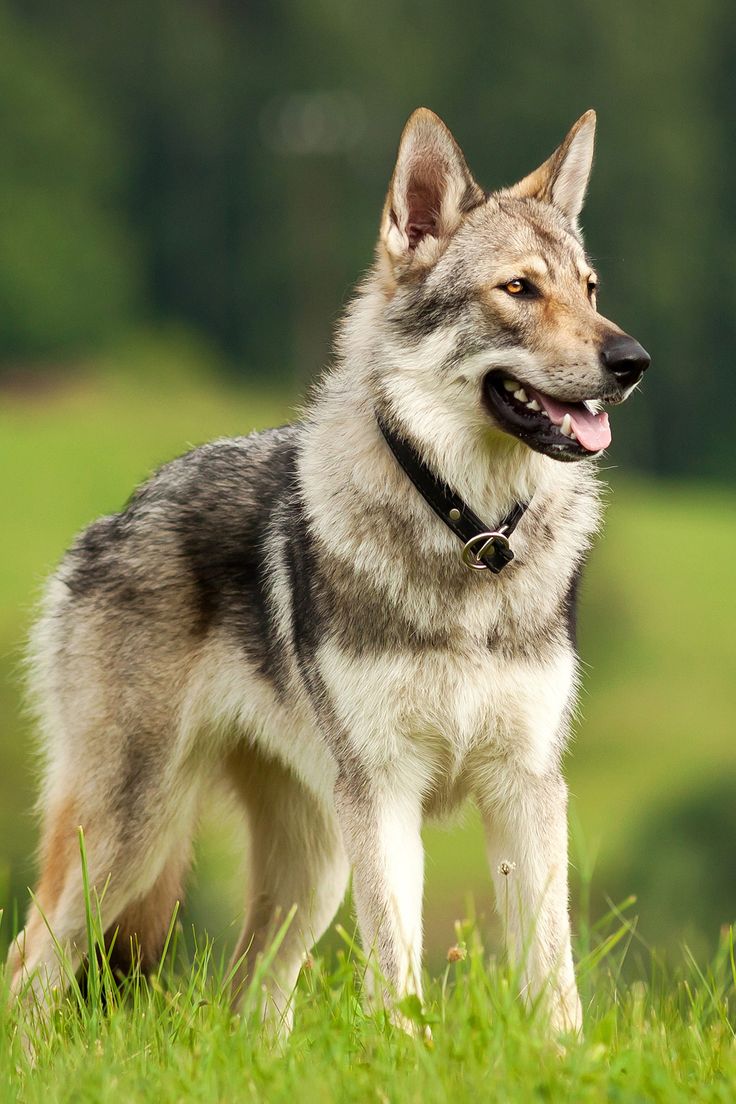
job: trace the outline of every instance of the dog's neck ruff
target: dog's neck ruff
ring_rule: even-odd
[[[399,465],[431,508],[462,542],[461,560],[469,568],[499,574],[515,557],[508,540],[528,508],[529,502],[517,502],[509,513],[494,527],[487,526],[460,497],[431,471],[407,440],[392,431],[377,411],[376,419],[382,434]]]

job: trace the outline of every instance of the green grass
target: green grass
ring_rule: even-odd
[[[117,986],[103,955],[92,955],[86,996],[74,981],[49,1022],[40,1025],[15,1005],[0,1010],[0,1088],[8,1101],[41,1102],[226,1101],[387,1102],[540,1101],[732,1101],[736,1085],[734,930],[726,934],[707,973],[684,961],[676,977],[654,973],[649,983],[622,984],[621,965],[633,927],[618,913],[592,930],[587,953],[580,952],[579,979],[585,1011],[585,1037],[553,1038],[542,1006],[523,1008],[514,971],[488,957],[472,925],[458,926],[455,960],[427,982],[425,1005],[410,997],[399,1008],[416,1029],[413,1036],[393,1027],[385,1011],[367,1009],[361,995],[367,966],[347,933],[342,950],[327,961],[315,957],[302,972],[294,997],[295,1028],[287,1043],[262,1026],[259,993],[265,970],[257,975],[238,1016],[229,1012],[226,969],[205,940],[184,968],[171,967],[177,957],[175,929],[163,967],[148,981],[135,974]],[[90,908],[90,945],[98,947],[101,926]],[[429,1024],[432,1040],[423,1037]]]
[[[665,973],[655,954],[650,957],[648,982],[625,983],[623,965],[637,934],[628,899],[595,922],[582,910],[576,948],[578,982],[585,1014],[582,1036],[553,1034],[541,998],[528,1007],[519,999],[519,973],[487,953],[473,922],[457,923],[443,970],[425,981],[424,1002],[413,996],[392,1002],[411,1030],[395,1028],[389,1010],[369,1004],[364,989],[371,966],[352,933],[341,929],[338,953],[308,958],[291,999],[296,1028],[286,1037],[278,1020],[264,1023],[262,996],[273,958],[293,916],[288,915],[263,961],[258,962],[237,1014],[230,1010],[229,985],[233,972],[211,940],[193,935],[191,955],[183,945],[177,911],[173,914],[159,967],[148,979],[133,971],[124,979],[114,977],[104,945],[103,901],[89,889],[83,833],[80,828],[80,857],[87,915],[87,967],[84,985],[58,946],[66,982],[51,1000],[51,1015],[39,1017],[28,994],[10,1003],[0,985],[0,1100],[31,1102],[207,1101],[402,1102],[529,1101],[731,1102],[736,1086],[736,963],[733,928],[723,931],[714,962],[704,971],[686,951],[675,973]]]

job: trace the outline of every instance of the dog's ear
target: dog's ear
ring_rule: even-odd
[[[590,109],[573,125],[562,143],[542,165],[509,190],[511,194],[538,199],[552,204],[561,210],[574,225],[583,205],[593,160],[596,119],[596,113]]]
[[[397,159],[383,211],[380,240],[393,266],[406,267],[410,265],[425,267],[434,263],[461,222],[463,215],[483,201],[486,197],[469,172],[463,154],[449,130],[438,116],[426,108],[418,108],[410,117],[401,136]]]

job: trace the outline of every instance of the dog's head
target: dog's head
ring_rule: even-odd
[[[404,130],[383,213],[378,249],[385,331],[398,359],[411,372],[410,386],[446,410],[462,406],[464,415],[519,439],[530,447],[558,459],[573,460],[597,454],[611,442],[608,416],[600,405],[623,402],[640,381],[650,357],[635,340],[598,312],[596,302],[597,276],[585,252],[577,222],[582,207],[593,158],[595,114],[590,110],[577,121],[559,147],[541,166],[514,186],[489,195],[477,185],[454,138],[440,119],[426,108],[413,113]]]

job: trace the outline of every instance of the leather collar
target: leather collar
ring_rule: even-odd
[[[392,431],[377,411],[376,419],[383,436],[397,461],[420,494],[446,525],[464,543],[460,558],[467,567],[478,570],[487,569],[494,574],[499,573],[515,558],[509,544],[509,539],[530,504],[517,502],[509,513],[494,527],[487,526],[460,497],[431,471],[407,440]]]

